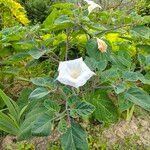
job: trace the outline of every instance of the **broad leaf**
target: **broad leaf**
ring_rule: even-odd
[[[129,68],[130,68],[131,64],[132,60],[131,62],[131,57],[127,50],[120,50],[118,53],[118,59],[119,63],[120,63],[125,66]]]
[[[149,52],[150,50],[150,45],[142,45],[138,44],[136,47],[147,52]]]
[[[0,89],[0,96],[7,107],[8,109],[10,114],[11,114],[17,121],[19,116],[18,115],[20,110],[18,105],[17,105],[15,101],[14,101],[10,98]]]
[[[17,135],[18,131],[19,133],[19,128],[15,121],[15,120],[12,119],[12,118],[0,111],[0,130],[1,130],[5,132],[10,134]]]
[[[139,61],[141,66],[145,65],[146,61],[146,57],[142,54],[138,54],[138,61]]]
[[[47,28],[53,25],[54,22],[58,14],[56,13],[58,13],[57,9],[53,9],[53,10],[50,14],[45,20],[43,23],[43,25]]]
[[[33,49],[28,52],[34,59],[38,59],[47,52],[45,51],[47,50],[43,50],[35,48]]]
[[[36,85],[39,86],[43,86],[48,87],[46,86],[50,87],[53,86],[54,82],[51,78],[47,77],[37,77],[35,78],[31,78],[31,82]]]
[[[124,93],[125,98],[130,101],[136,104],[137,105],[138,105],[149,111],[150,111],[150,95],[143,90],[139,88],[135,87],[131,87],[133,88],[128,89],[128,91]]]
[[[84,130],[80,125],[72,121],[71,123],[71,127],[69,128],[68,129],[66,133],[61,136],[61,143],[64,150],[88,150],[88,146],[86,138],[86,134]]]
[[[60,107],[58,103],[52,100],[48,99],[47,98],[44,102],[44,106],[48,109],[58,112],[60,111]]]
[[[18,53],[14,55],[9,58],[10,61],[15,62],[20,61],[28,57],[30,55],[26,52],[22,52]]]
[[[133,27],[131,31],[131,32],[135,37],[139,37],[139,36],[146,39],[149,39],[150,35],[150,29],[148,27],[144,26],[140,25],[142,26],[139,25],[134,27]]]
[[[133,106],[133,103],[132,102],[127,100],[127,99],[124,98],[123,94],[122,94],[118,96],[118,104],[120,113],[124,112],[125,111]]]
[[[50,135],[51,131],[52,124],[51,123],[51,117],[47,114],[43,114],[42,116],[38,117],[36,121],[33,123],[32,128],[31,130],[33,135],[40,136],[46,136]]]
[[[79,115],[83,117],[85,117],[91,114],[95,109],[95,107],[91,104],[87,102],[83,101],[79,102],[77,102],[77,106],[76,106],[75,110],[77,113]]]
[[[30,94],[32,91],[31,89],[27,88],[26,88],[22,90],[20,94],[18,100],[17,98],[17,103],[20,108],[22,108],[28,104],[29,100],[28,98]]]
[[[119,78],[119,74],[117,69],[115,68],[111,68],[103,72],[102,73],[100,76],[102,84],[104,82],[109,82],[107,81],[112,82],[113,82]]]
[[[24,140],[30,138],[31,138],[32,134],[31,135],[31,130],[32,126],[37,118],[43,115],[46,111],[47,110],[43,107],[38,106],[40,105],[35,105],[33,106],[37,109],[32,109],[32,111],[28,113],[27,114],[25,117],[25,119],[21,125],[19,135],[18,133],[17,138],[20,140]]]
[[[66,133],[67,129],[67,121],[63,119],[62,118],[59,122],[58,127],[59,132],[62,133]]]
[[[99,61],[96,61],[94,58],[86,57],[85,62],[91,70],[93,70],[97,69],[101,71],[102,71],[106,68],[107,64],[108,63],[106,59],[103,59]]]
[[[100,60],[101,56],[101,54],[99,50],[98,51],[98,47],[96,39],[92,39],[88,41],[86,45],[87,55],[88,53],[89,57],[91,57],[95,59],[96,60]]]
[[[122,83],[117,84],[119,85],[113,85],[114,89],[114,91],[117,93],[115,94],[119,94],[125,91],[126,89],[125,85]]]
[[[93,104],[95,106],[95,110],[93,114],[94,118],[101,122],[102,120],[105,123],[110,124],[108,123],[116,122],[118,118],[117,108],[115,106],[111,100],[108,96],[105,90],[97,90],[97,91],[87,95],[86,100]]]
[[[146,76],[142,75],[144,74],[138,73],[137,72],[138,78],[143,84],[145,84],[150,85],[150,79]]]
[[[50,91],[46,88],[42,87],[38,87],[40,88],[36,88],[30,95],[29,98],[32,99],[38,99],[42,98],[50,93]]]
[[[138,76],[136,72],[129,71],[125,71],[127,72],[124,72],[123,77],[124,80],[129,81],[137,81],[138,80]]]

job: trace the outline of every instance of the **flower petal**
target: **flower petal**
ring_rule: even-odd
[[[56,80],[57,80],[61,83],[67,85],[75,87],[76,85],[76,84],[75,80],[71,78],[68,76],[58,76]]]
[[[91,71],[87,65],[85,63],[82,58],[78,58],[80,59],[71,60],[62,62],[59,63],[59,67],[58,68],[59,74],[56,80],[57,80],[63,84],[72,86],[78,88],[80,86],[84,85],[90,77],[92,77],[95,73]]]
[[[102,7],[96,3],[91,0],[83,0],[88,3],[89,7],[88,6],[89,15],[95,8],[99,8],[102,9]]]
[[[88,80],[94,75],[95,75],[95,73],[91,71],[87,71],[85,72],[77,79],[76,84],[76,88],[77,88],[84,85],[87,81]]]

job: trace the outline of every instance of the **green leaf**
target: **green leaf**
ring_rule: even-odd
[[[16,123],[12,118],[0,111],[0,130],[4,131],[5,132],[10,134],[17,135],[17,134],[19,131],[18,125]]]
[[[53,9],[53,10],[45,20],[43,23],[43,25],[47,28],[52,26],[54,22],[57,17],[58,13],[57,9]]]
[[[92,39],[88,41],[86,45],[87,54],[91,57],[95,59],[96,60],[100,60],[101,56],[101,54],[99,50],[98,51],[98,47],[96,39]]]
[[[28,52],[34,59],[38,59],[47,52],[45,51],[47,50],[42,50],[35,48],[33,49]]]
[[[36,85],[39,86],[43,86],[48,87],[46,86],[50,87],[53,86],[54,82],[51,78],[47,77],[37,77],[35,78],[31,78],[31,82]]]
[[[38,106],[40,105],[35,105],[33,106],[37,109],[33,109],[28,113],[27,114],[25,117],[25,119],[22,123],[20,127],[20,131],[18,135],[17,134],[17,138],[20,140],[23,140],[31,138],[32,134],[31,133],[32,124],[33,125],[35,121],[38,117],[43,115],[46,111],[47,110],[43,107]]]
[[[150,80],[150,71],[147,71],[146,76],[145,74],[146,79]]]
[[[123,65],[129,68],[131,67],[131,64],[132,60],[130,55],[127,50],[120,50],[118,53],[118,57],[117,57],[119,62]]]
[[[77,102],[77,106],[76,106],[75,110],[77,113],[79,115],[83,117],[85,117],[91,114],[91,112],[92,114],[95,109],[95,107],[91,104],[87,102],[83,101],[79,102]]]
[[[67,124],[66,120],[62,119],[59,121],[58,127],[58,131],[62,134],[62,133],[66,133],[67,129]]]
[[[102,83],[106,82],[110,81],[108,82],[113,82],[117,80],[119,77],[118,70],[115,68],[111,68],[103,72],[102,73],[100,76],[101,77],[101,81]]]
[[[0,98],[0,111],[5,105],[5,104],[1,97]]]
[[[149,111],[150,111],[150,95],[148,93],[141,89],[136,87],[131,87],[133,88],[129,88],[127,92],[124,93],[125,98],[130,101],[136,104],[137,105],[138,105]]]
[[[37,59],[33,59],[27,63],[25,67],[28,68],[34,67],[38,65],[39,61]]]
[[[0,89],[0,96],[4,102],[8,109],[11,115],[17,120],[18,120],[18,115],[20,110],[18,105],[17,105],[15,101],[14,101],[10,98]]]
[[[19,31],[24,27],[20,26],[16,25],[18,26],[11,27],[9,28],[5,28],[1,31],[0,32],[1,33],[5,35],[10,35],[18,33],[18,31]]]
[[[86,138],[87,138],[87,136],[85,132],[80,125],[72,121],[71,123],[71,127],[69,128],[68,129],[66,133],[61,136],[61,144],[63,149],[66,150],[88,150],[88,146]]]
[[[76,109],[71,109],[70,112],[70,116],[73,118],[77,118],[78,116]]]
[[[86,98],[86,102],[87,101],[91,103],[95,106],[95,110],[93,114],[94,118],[101,122],[102,121],[107,124],[112,123],[117,121],[118,117],[117,109],[110,98],[108,96],[105,90],[98,90],[92,93],[89,93]]]
[[[145,50],[143,51],[148,52],[150,51],[150,45],[142,45],[139,44],[135,46],[141,50]]]
[[[54,24],[50,30],[55,31],[59,30],[63,30],[67,28],[73,27],[74,26],[74,22],[72,22],[70,18],[66,15],[62,15],[54,21]]]
[[[125,111],[133,106],[133,103],[124,98],[123,94],[122,94],[118,96],[118,102],[119,110],[121,113]]]
[[[97,62],[97,68],[98,70],[103,71],[105,69],[106,69],[108,62],[106,59],[103,59]]]
[[[138,73],[137,72],[138,76],[138,79],[144,84],[150,85],[150,79],[146,78],[148,77],[143,75],[144,74]]]
[[[58,103],[52,100],[48,99],[47,98],[44,102],[44,106],[48,109],[58,112],[60,111],[60,107]]]
[[[101,71],[103,71],[106,67],[108,62],[106,61],[108,60],[103,59],[99,61],[97,61],[93,58],[87,57],[85,58],[85,62],[91,70],[93,70],[97,69]]]
[[[70,11],[71,7],[72,9],[74,5],[73,4],[68,2],[69,3],[57,3],[51,6],[54,8],[62,9],[66,9]]]
[[[150,55],[147,55],[146,58],[146,65],[149,66],[150,66]]]
[[[26,52],[21,52],[19,53],[18,53],[14,55],[9,58],[9,61],[11,61],[15,62],[20,61],[28,57],[30,55]]]
[[[138,76],[136,72],[129,71],[125,71],[127,72],[124,72],[123,77],[124,80],[129,81],[137,81],[138,80]]]
[[[66,15],[61,15],[60,17],[55,20],[55,24],[59,24],[63,23],[70,22],[69,17]]]
[[[139,61],[141,66],[145,65],[146,61],[146,58],[143,54],[139,53],[138,56],[138,61]]]
[[[50,91],[46,88],[42,87],[38,87],[40,88],[36,88],[30,95],[29,98],[32,99],[38,99],[42,98],[50,93]]]
[[[38,118],[34,123],[31,130],[33,135],[40,136],[46,136],[50,135],[52,126],[51,121],[51,117],[47,114],[43,114],[42,116],[38,117]]]
[[[8,75],[6,74],[11,75],[18,76],[19,72],[19,69],[11,66],[11,67],[6,69],[3,71],[1,71],[1,73],[5,74]]]
[[[28,104],[29,100],[28,98],[30,94],[32,91],[31,89],[27,88],[26,88],[22,90],[20,94],[18,100],[17,98],[17,103],[20,108],[22,108]]]
[[[134,36],[139,37],[146,38],[144,39],[149,39],[150,35],[150,29],[148,27],[144,26],[142,26],[138,25],[138,26],[133,27],[131,31]]]
[[[114,91],[117,93],[115,94],[119,94],[125,91],[126,89],[125,85],[122,83],[121,83],[117,85],[113,85],[114,89]]]
[[[70,21],[66,22],[68,21],[58,24],[56,24],[52,27],[54,28],[51,28],[51,32],[52,31],[65,30],[67,28],[71,28],[75,25]]]
[[[85,61],[86,65],[93,71],[97,68],[97,62],[94,58],[86,57],[84,61]]]

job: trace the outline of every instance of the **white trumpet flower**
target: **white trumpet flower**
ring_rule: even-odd
[[[91,0],[83,0],[88,3],[89,7],[88,5],[88,9],[89,15],[95,8],[99,8],[102,9],[102,7],[96,3]]]
[[[57,80],[63,84],[71,86],[77,88],[84,85],[87,81],[88,80],[94,75],[95,75],[95,73],[91,71],[87,65],[85,63],[82,58],[81,56],[81,58],[73,60],[65,61],[59,63],[59,65],[58,70],[59,74],[56,80]]]

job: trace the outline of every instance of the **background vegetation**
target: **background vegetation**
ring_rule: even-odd
[[[42,149],[63,149],[68,150],[70,146],[65,144],[66,141],[72,143],[66,137],[73,135],[79,135],[79,139],[83,141],[82,145],[77,139],[73,140],[75,146],[72,150],[87,149],[87,140],[89,149],[148,149],[150,145],[149,135],[150,87],[150,56],[149,1],[137,0],[138,1],[122,0],[115,1],[100,0],[94,1],[103,6],[101,10],[97,9],[89,15],[87,9],[87,3],[73,0],[67,1],[32,0],[28,1],[24,0],[0,0],[0,79],[0,131],[4,139],[1,145],[7,149],[33,149],[37,148]],[[83,57],[85,62],[96,75],[84,86],[80,88],[80,91],[74,90],[55,82],[59,62],[66,59],[66,53],[68,60]],[[106,53],[102,53],[98,50],[96,38],[104,40],[108,46]],[[72,121],[71,126],[63,110],[68,113]],[[66,95],[70,95],[66,102]],[[68,104],[69,110],[65,109]],[[11,138],[7,135],[14,135]],[[26,140],[22,142],[17,142],[21,140]],[[42,136],[48,136],[46,139]],[[85,130],[87,131],[88,135],[86,135]],[[116,136],[111,136],[115,133]]]

